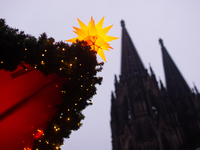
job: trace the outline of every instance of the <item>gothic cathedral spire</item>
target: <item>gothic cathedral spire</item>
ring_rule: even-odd
[[[125,27],[125,24],[123,20],[121,21],[122,31],[122,44],[121,61],[121,77],[124,78],[129,74],[135,74],[133,73],[138,72],[140,74],[142,74],[145,70],[142,62],[140,58],[132,41]]]
[[[175,95],[187,96],[190,95],[191,92],[187,84],[177,67],[167,51],[163,43],[163,40],[161,39],[159,39],[159,42],[161,46],[163,62],[165,74],[166,84],[168,93],[170,96]]]

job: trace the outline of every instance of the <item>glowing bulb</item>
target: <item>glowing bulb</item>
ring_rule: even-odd
[[[81,64],[78,65],[81,66]]]
[[[67,118],[68,122],[70,119],[71,118]]]
[[[77,59],[77,57],[74,58]]]
[[[65,48],[62,48],[63,51],[65,51]]]
[[[25,48],[25,50],[26,52],[27,48]]]
[[[59,70],[62,70],[62,68],[59,68]]]
[[[44,51],[47,52],[47,50]]]
[[[64,60],[61,60],[61,62],[64,62]]]
[[[70,64],[70,66],[71,68],[72,64]]]
[[[3,64],[3,61],[1,61],[1,64]]]
[[[44,54],[41,55],[44,56]]]
[[[70,111],[70,109],[67,110]]]
[[[41,61],[41,64],[44,65],[45,64],[44,61]]]
[[[74,104],[77,105],[77,103]]]

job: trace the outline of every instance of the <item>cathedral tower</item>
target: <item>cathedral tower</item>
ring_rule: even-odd
[[[194,95],[198,96],[191,91],[175,64],[168,53],[161,39],[159,40],[161,47],[166,80],[167,84],[166,89],[163,85],[161,80],[160,83],[160,89],[152,67],[150,65],[150,75],[144,66],[138,53],[126,29],[124,21],[121,21],[122,31],[121,64],[121,74],[118,79],[115,74],[115,92],[112,92],[111,97],[111,118],[112,140],[112,144],[113,150],[188,150],[192,148],[197,147],[198,143],[200,128],[199,130],[198,108],[194,106],[194,102],[198,103],[198,100],[194,101]],[[181,117],[184,113],[184,118]],[[189,139],[194,138],[194,141]]]

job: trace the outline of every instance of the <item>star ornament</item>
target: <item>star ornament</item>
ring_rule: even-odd
[[[91,50],[92,50],[96,51],[99,56],[106,62],[106,60],[103,49],[104,50],[111,51],[108,49],[114,49],[107,43],[109,42],[118,39],[117,37],[110,36],[106,35],[109,30],[110,30],[113,25],[107,26],[109,27],[102,28],[103,26],[104,16],[95,26],[95,22],[91,16],[91,22],[90,20],[88,26],[83,23],[82,21],[77,18],[78,21],[81,28],[73,27],[75,30],[74,32],[79,36],[65,41],[75,43],[77,39],[81,41],[83,40],[87,42],[87,44],[91,46]]]

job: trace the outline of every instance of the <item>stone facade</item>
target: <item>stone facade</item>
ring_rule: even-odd
[[[115,92],[112,92],[111,101],[111,119],[112,141],[112,146],[113,150],[191,150],[197,148],[200,144],[200,95],[196,87],[191,91],[186,82],[173,61],[167,51],[161,39],[158,40],[161,46],[166,82],[166,87],[164,87],[161,80],[157,81],[156,77],[153,70],[150,65],[150,75],[147,71],[143,64],[131,39],[125,27],[124,21],[121,21],[122,31],[122,45],[121,68],[121,74],[119,79],[115,75]]]

